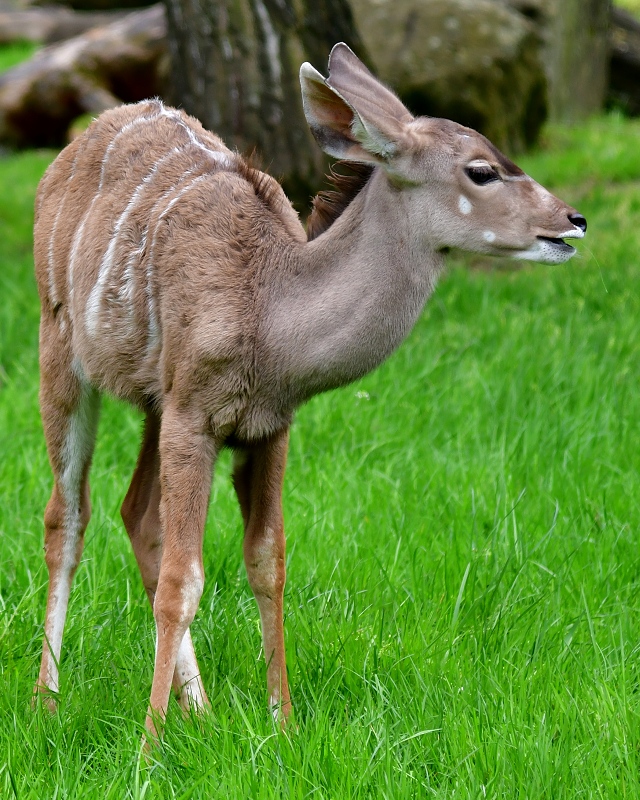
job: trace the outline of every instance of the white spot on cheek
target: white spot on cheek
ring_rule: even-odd
[[[495,241],[496,237],[495,233],[492,231],[488,230],[483,233],[483,237],[486,242],[491,243]]]
[[[466,196],[460,194],[458,204],[459,209],[462,214],[467,215],[473,210],[472,204]]]

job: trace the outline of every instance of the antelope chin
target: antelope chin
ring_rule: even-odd
[[[548,264],[558,264],[566,262],[576,253],[576,249],[567,243],[561,238],[555,238],[539,236],[534,244],[528,249],[514,252],[511,257],[516,259],[527,260]]]

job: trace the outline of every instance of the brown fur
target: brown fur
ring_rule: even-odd
[[[583,219],[500,157],[481,135],[442,120],[414,119],[395,96],[378,82],[343,44],[333,50],[328,80],[307,65],[301,68],[303,102],[310,126],[329,153],[357,164],[349,177],[333,173],[337,191],[316,198],[307,236],[278,182],[239,157],[193,119],[154,100],[107,111],[57,157],[40,182],[36,204],[34,255],[42,311],[40,332],[41,412],[55,487],[45,513],[45,548],[49,582],[42,661],[36,689],[52,705],[58,688],[58,668],[68,597],[90,515],[88,478],[98,419],[100,393],[106,391],[139,407],[147,415],[140,455],[121,511],[156,622],[157,648],[146,729],[155,737],[164,718],[172,684],[184,709],[208,705],[189,631],[203,588],[202,540],[214,465],[223,446],[235,448],[234,485],[243,516],[245,565],[261,615],[270,707],[283,721],[290,711],[282,618],[285,558],[282,494],[289,426],[295,409],[312,395],[348,382],[374,368],[399,345],[416,320],[442,269],[442,249],[452,245],[483,253],[566,259],[570,250],[544,237],[581,236]],[[477,187],[464,172],[469,159],[483,159],[500,173],[499,185]]]
[[[355,162],[343,161],[331,167],[327,179],[333,185],[334,189],[320,192],[312,201],[312,211],[307,221],[307,237],[310,242],[330,227],[333,222],[338,218],[367,183],[373,171],[373,167]],[[345,172],[338,171],[337,167],[348,170]]]

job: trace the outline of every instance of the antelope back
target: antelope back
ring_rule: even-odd
[[[250,167],[196,120],[155,100],[107,111],[58,156],[41,181],[36,204],[35,262],[43,313],[55,317],[61,330],[71,340],[73,354],[89,381],[141,405],[159,397],[171,381],[171,364],[185,348],[184,332],[206,307],[208,324],[216,324],[217,349],[231,351],[242,333],[238,328],[247,296],[246,254],[269,213],[297,240],[305,237],[295,214],[276,181]],[[164,335],[171,326],[171,338]]]

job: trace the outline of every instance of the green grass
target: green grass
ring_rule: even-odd
[[[640,0],[616,0],[616,5],[636,14],[636,15],[640,14]]]
[[[286,636],[296,724],[286,737],[275,733],[266,712],[258,614],[244,575],[239,517],[230,486],[228,456],[217,471],[205,544],[207,586],[192,630],[213,712],[202,719],[183,721],[172,703],[163,751],[150,768],[139,762],[139,743],[152,673],[154,626],[118,512],[136,458],[139,415],[111,400],[105,404],[93,472],[93,517],[72,595],[63,651],[60,709],[54,718],[28,707],[40,653],[46,585],[41,518],[51,485],[37,411],[37,303],[30,256],[31,207],[35,184],[51,155],[25,154],[0,162],[0,380],[1,485],[0,530],[0,796],[26,798],[515,798],[637,798],[640,794],[640,594],[639,511],[640,124],[613,117],[547,133],[545,149],[520,161],[524,168],[586,214],[590,232],[577,257],[563,267],[527,266],[512,272],[486,260],[454,261],[408,341],[381,369],[357,384],[315,399],[299,412],[293,431],[285,497],[288,538]]]
[[[37,43],[26,41],[18,41],[0,45],[0,72],[7,70],[28,59],[35,53],[38,48]]]

